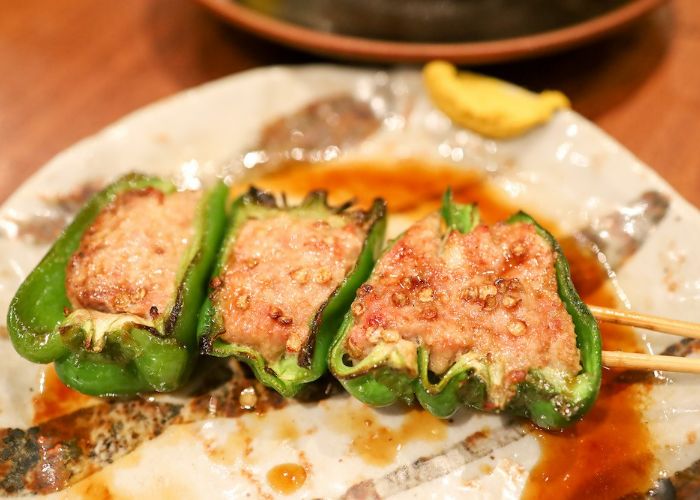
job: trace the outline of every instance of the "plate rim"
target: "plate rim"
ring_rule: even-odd
[[[232,0],[194,0],[230,24],[262,37],[294,48],[321,55],[334,56],[347,60],[374,62],[391,62],[412,63],[425,62],[432,59],[443,59],[456,63],[489,64],[526,59],[575,47],[621,29],[646,14],[668,2],[668,0],[634,0],[605,14],[586,21],[559,29],[525,36],[485,42],[437,43],[409,43],[370,39],[322,32],[271,17],[239,4]]]

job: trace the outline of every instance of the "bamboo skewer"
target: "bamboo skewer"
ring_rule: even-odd
[[[602,365],[613,368],[621,368],[650,371],[658,370],[667,371],[689,373],[700,374],[700,359],[674,356],[645,354],[616,351],[602,351]]]
[[[654,331],[698,339],[700,339],[700,323],[669,319],[630,311],[623,311],[597,306],[588,305],[588,307],[595,318],[601,321],[617,324],[636,327]]]
[[[700,324],[685,321],[675,320],[629,311],[623,311],[596,306],[588,306],[592,314],[598,321],[641,328],[664,333],[697,339],[700,339]],[[602,356],[603,365],[609,367],[642,370],[659,370],[700,374],[700,359],[689,358],[674,356],[645,354],[616,351],[603,351]]]

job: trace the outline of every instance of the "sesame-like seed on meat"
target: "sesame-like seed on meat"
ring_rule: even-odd
[[[363,313],[364,309],[364,307],[360,302],[356,302],[352,307],[352,311],[354,315],[359,316]]]
[[[418,300],[421,302],[432,302],[433,300],[433,290],[430,288],[426,288],[421,290],[418,294]]]
[[[391,299],[393,304],[397,307],[402,307],[408,304],[408,296],[404,292],[400,291],[392,292]],[[357,304],[362,304],[358,302]]]
[[[224,332],[220,338],[226,342],[242,344],[254,348],[270,362],[274,362],[285,353],[298,353],[306,343],[310,332],[310,324],[317,311],[352,269],[360,253],[364,238],[364,230],[356,223],[340,217],[331,222],[299,217],[282,212],[274,216],[246,221],[237,236],[220,279],[223,284],[214,291],[213,299],[216,308],[222,313]],[[246,289],[247,300],[245,309],[238,307],[237,289]],[[257,262],[253,268],[242,264],[252,259]]]
[[[444,373],[462,353],[472,352],[487,360],[503,364],[509,372],[526,373],[530,368],[550,367],[575,375],[580,369],[573,322],[559,297],[554,267],[555,255],[549,244],[538,235],[532,225],[523,223],[479,226],[466,235],[453,230],[446,238],[442,237],[439,215],[434,214],[413,225],[378,262],[368,284],[369,293],[358,295],[352,307],[363,310],[362,316],[356,315],[346,346],[351,357],[358,361],[368,354],[377,341],[376,331],[396,331],[403,338],[425,346],[430,354],[430,369],[437,374]]]
[[[177,288],[177,276],[184,256],[194,234],[193,220],[202,193],[189,191],[166,194],[153,188],[147,188],[140,190],[128,191],[119,195],[99,213],[82,237],[78,248],[67,265],[65,286],[71,305],[75,308],[86,308],[108,313],[130,313],[144,318],[157,316],[165,312],[174,299]]]

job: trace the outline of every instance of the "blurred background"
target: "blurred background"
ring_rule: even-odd
[[[476,71],[504,78],[533,90],[558,89],[570,96],[575,110],[594,121],[661,174],[690,201],[700,206],[700,31],[700,3],[695,0],[564,0],[558,1],[462,0],[409,1],[331,0],[246,0],[234,5],[233,0],[51,0],[0,0],[0,202],[47,160],[76,141],[95,132],[125,114],[158,99],[199,84],[254,67],[277,64],[323,63],[386,65],[398,60],[405,64],[434,56],[449,57]],[[637,2],[637,10],[621,18],[619,11]],[[259,34],[305,49],[299,50],[262,38]]]

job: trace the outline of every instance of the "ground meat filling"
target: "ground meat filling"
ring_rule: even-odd
[[[73,307],[91,309],[107,313],[129,313],[145,318],[153,318],[165,312],[176,296],[177,276],[187,248],[194,235],[194,220],[197,204],[201,196],[199,192],[186,191],[167,195],[153,188],[124,192],[101,211],[83,235],[78,249],[71,258],[66,269],[66,289],[68,297]]]
[[[348,353],[356,360],[362,360],[377,343],[411,341],[425,345],[430,353],[430,369],[436,374],[443,374],[462,353],[473,352],[491,363],[500,362],[505,368],[507,382],[520,382],[531,368],[550,367],[573,374],[580,370],[573,323],[558,295],[554,266],[555,254],[546,241],[539,237],[532,225],[523,223],[479,226],[466,235],[453,230],[446,239],[441,237],[440,217],[433,215],[412,226],[378,263],[371,278],[359,291],[352,308],[355,322],[347,341]]]
[[[227,342],[246,345],[261,353],[270,363],[278,360],[285,352],[291,354],[298,353],[305,344],[310,334],[310,323],[318,310],[353,268],[361,250],[365,234],[360,226],[339,216],[330,223],[326,220],[303,218],[281,212],[276,217],[247,221],[240,230],[222,276],[214,280],[214,304],[223,316],[224,332],[220,338]]]

